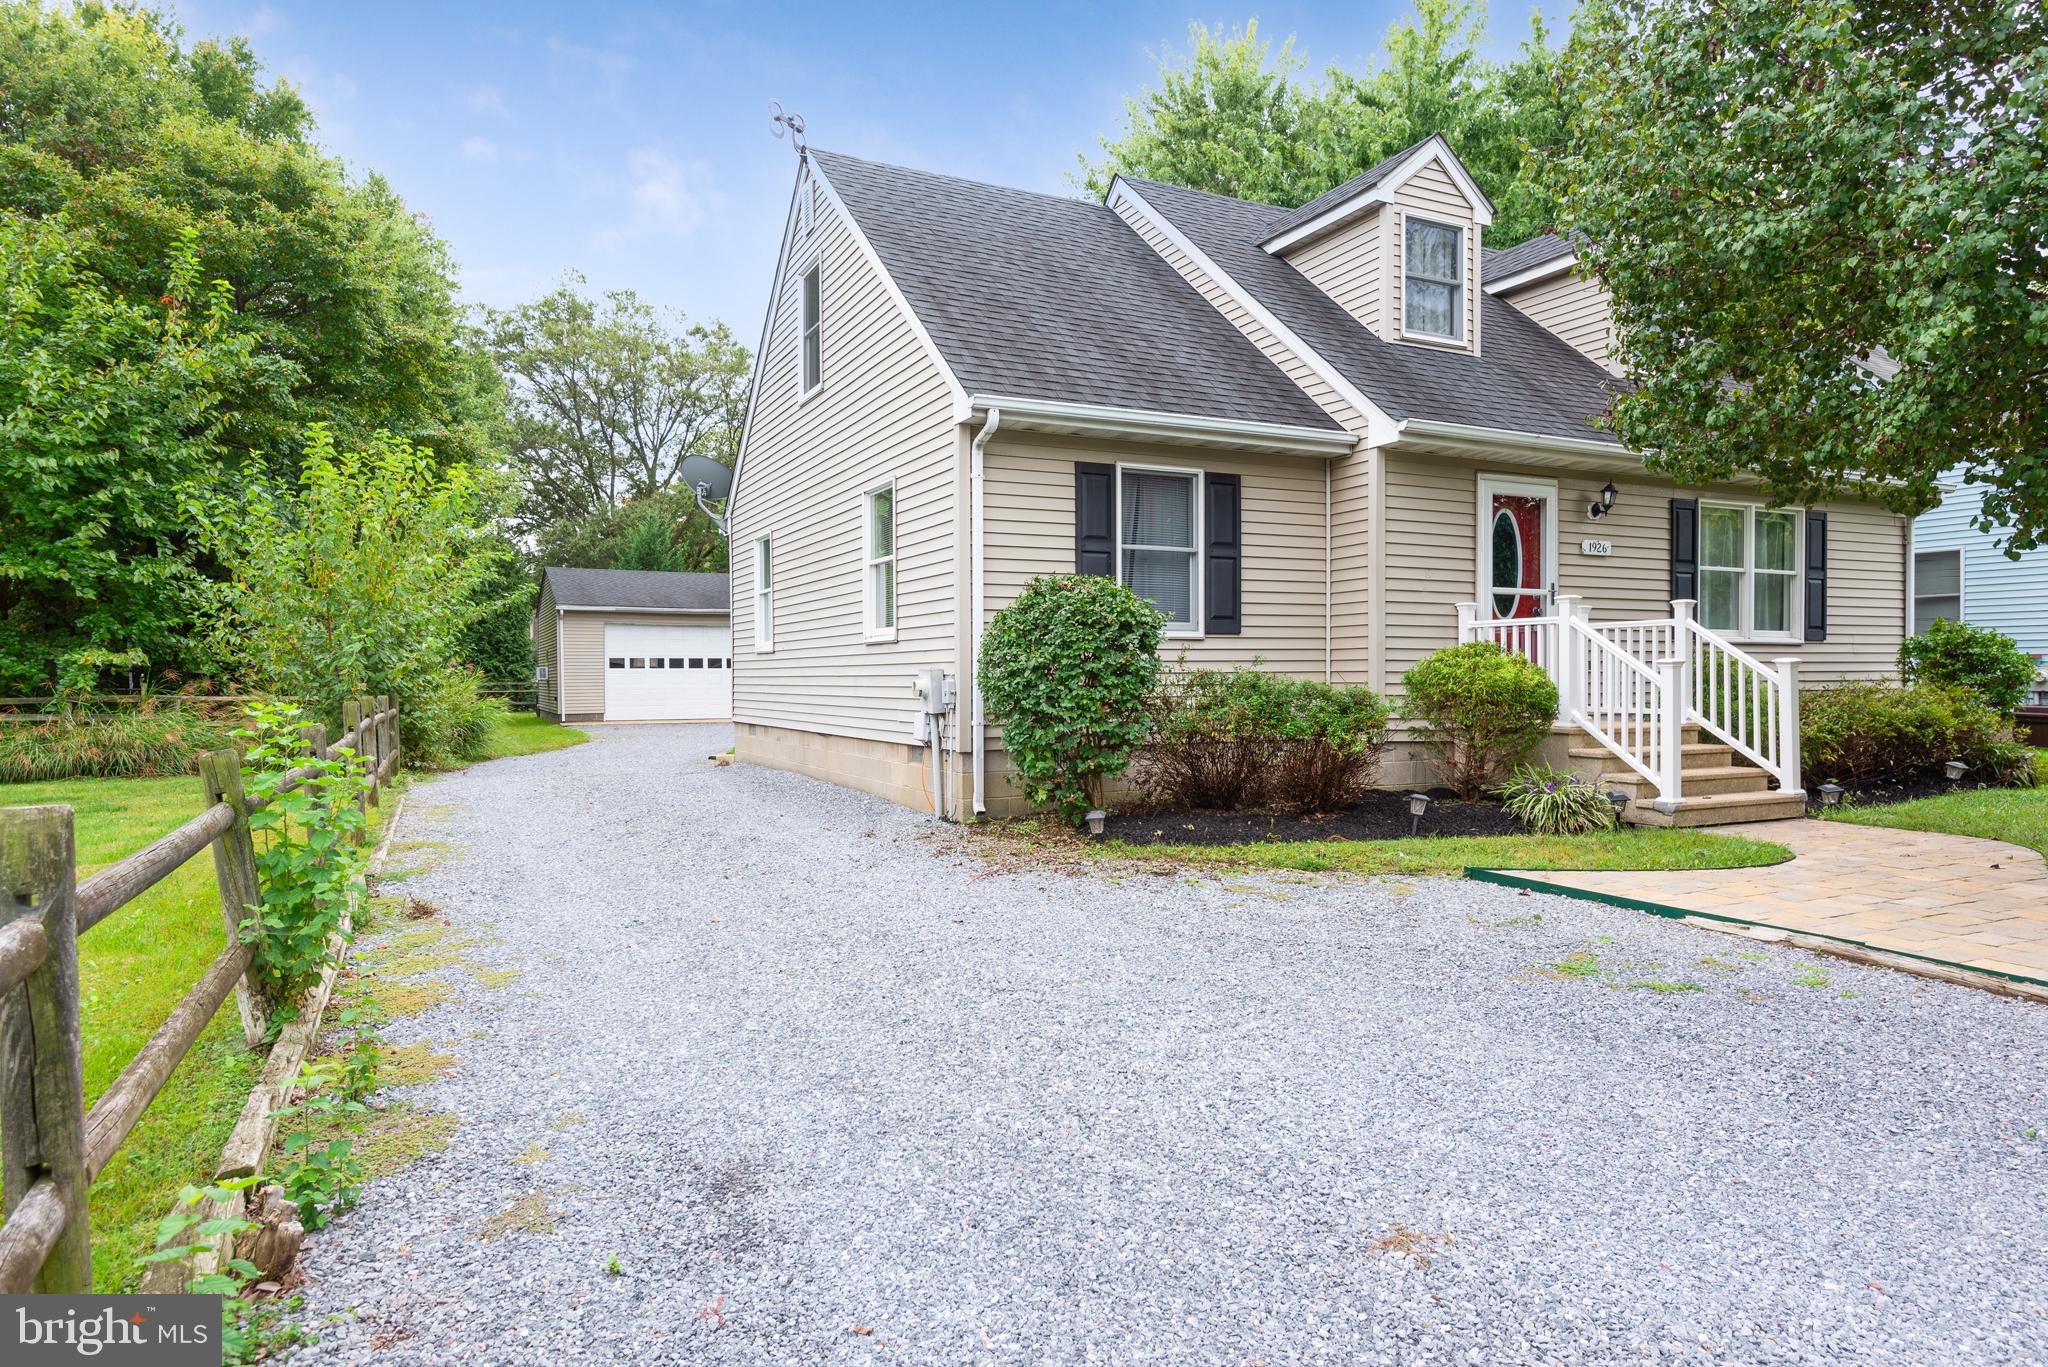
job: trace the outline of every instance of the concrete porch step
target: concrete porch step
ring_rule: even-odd
[[[1663,813],[1646,801],[1633,802],[1623,815],[1627,824],[1660,827],[1702,827],[1800,818],[1805,815],[1804,795],[1770,792],[1732,792],[1682,797],[1674,811]]]
[[[1732,747],[1720,743],[1690,742],[1681,746],[1681,767],[1686,771],[1727,767],[1738,763]],[[1585,737],[1569,746],[1568,753],[1572,759],[1597,759],[1610,761],[1614,758],[1611,752],[1589,737]]]
[[[1682,791],[1686,797],[1717,795],[1731,793],[1764,793],[1768,791],[1769,776],[1762,770],[1746,763],[1733,763],[1720,766],[1685,766],[1682,772]],[[1646,799],[1654,795],[1654,785],[1633,771],[1603,772],[1599,780],[1603,792],[1617,788],[1629,793],[1632,798]]]

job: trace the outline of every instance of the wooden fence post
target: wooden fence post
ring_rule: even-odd
[[[48,1177],[63,1202],[64,1226],[29,1289],[38,1293],[85,1293],[91,1288],[76,930],[73,816],[70,807],[53,805],[0,810],[0,924],[29,916],[40,920],[48,946],[45,959],[0,1007],[0,1147],[4,1147],[4,1208],[10,1215],[36,1182]]]
[[[360,699],[350,698],[343,702],[343,719],[344,733],[353,752],[360,756],[365,752],[366,746],[362,737],[358,732],[363,718],[363,707]],[[355,802],[365,821],[351,833],[351,842],[359,846],[365,843],[366,835],[368,801],[366,792],[359,792]]]
[[[209,806],[225,802],[234,811],[234,825],[212,842],[219,897],[228,944],[241,943],[240,924],[260,910],[262,899],[241,777],[239,753],[232,747],[200,754],[199,768]],[[268,1006],[245,973],[236,988],[236,1001],[247,1046],[253,1049],[260,1045],[268,1028]]]
[[[381,773],[383,749],[381,711],[381,699],[373,696],[364,699],[363,704],[368,721],[364,751],[369,759],[367,798],[367,808],[380,806]]]
[[[391,714],[389,723],[390,733],[391,773],[395,780],[401,763],[401,733],[398,709],[398,701],[394,695],[387,698],[387,709]]]

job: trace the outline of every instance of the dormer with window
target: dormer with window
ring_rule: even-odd
[[[1434,135],[1281,218],[1273,225],[1261,246],[1285,260],[1377,335],[1389,341],[1480,354],[1481,336],[1478,281],[1484,228],[1492,221],[1492,205],[1442,138]]]

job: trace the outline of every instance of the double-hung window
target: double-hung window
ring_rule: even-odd
[[[771,652],[774,646],[773,601],[773,557],[770,537],[761,537],[754,544],[754,639],[756,652]]]
[[[803,277],[801,291],[800,392],[807,397],[822,384],[821,324],[821,283],[820,266],[814,263]]]
[[[1701,501],[1698,620],[1709,629],[1742,637],[1792,637],[1798,625],[1800,515],[1795,511]]]
[[[1962,552],[1959,547],[1914,552],[1913,611],[1912,631],[1915,635],[1925,633],[1938,619],[1963,620],[1963,577]]]
[[[1171,633],[1195,633],[1200,622],[1199,543],[1199,473],[1127,467],[1119,471],[1119,581],[1160,608],[1166,617],[1166,630]]]
[[[864,584],[864,633],[867,640],[894,640],[896,635],[896,541],[894,491],[893,484],[885,484],[868,490],[863,501],[865,532]]]
[[[1406,220],[1404,260],[1405,291],[1403,333],[1448,341],[1462,340],[1463,306],[1462,254],[1462,228],[1410,217]]]

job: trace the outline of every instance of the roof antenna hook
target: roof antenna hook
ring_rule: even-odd
[[[800,159],[807,157],[807,145],[805,139],[805,121],[802,114],[794,111],[786,112],[779,100],[769,101],[772,134],[779,139],[788,134]]]

